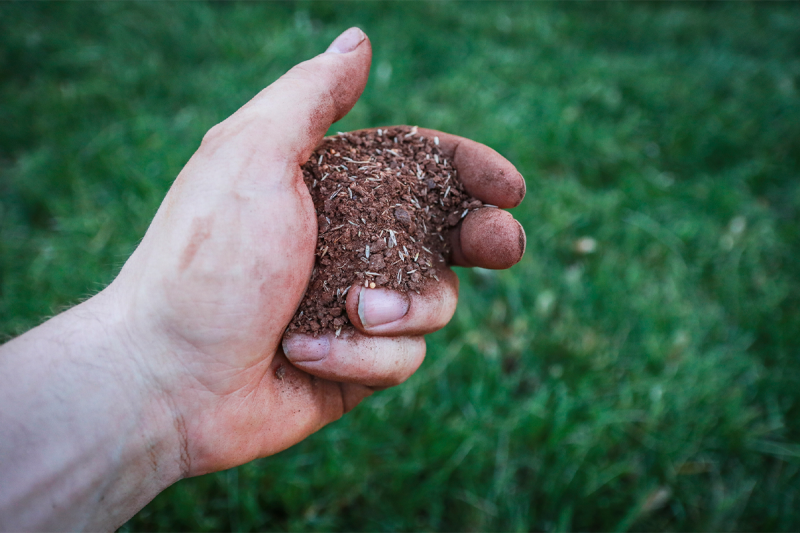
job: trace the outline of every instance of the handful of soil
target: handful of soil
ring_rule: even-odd
[[[439,150],[439,138],[426,138],[418,134],[416,126],[391,128],[341,134],[325,139],[302,168],[318,217],[317,258],[307,292],[286,331],[315,335],[333,331],[338,336],[341,332],[354,329],[347,316],[345,305],[346,294],[354,287],[383,287],[403,292],[414,291],[418,293],[430,282],[438,282],[437,269],[444,267],[449,251],[448,233],[470,210],[482,207],[482,203],[466,193],[452,165]]]

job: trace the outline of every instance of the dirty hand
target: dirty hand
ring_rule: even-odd
[[[281,338],[306,289],[314,263],[317,228],[314,208],[300,169],[332,123],[344,116],[357,101],[367,82],[371,58],[370,41],[355,27],[341,35],[325,53],[295,67],[226,120],[211,129],[170,190],[141,243],[109,289],[122,304],[143,366],[170,407],[182,442],[180,461],[184,477],[227,468],[283,450],[345,413],[376,389],[401,383],[420,365],[426,349],[422,335],[443,327],[455,311],[458,278],[450,270],[439,285],[410,298],[383,289],[351,291],[347,303],[348,315],[360,333],[340,338]],[[524,196],[525,184],[513,166],[494,151],[475,142],[442,133],[419,131],[422,135],[439,136],[442,148],[453,161],[469,193],[500,208],[517,206]],[[519,260],[524,249],[524,232],[506,210],[487,208],[469,214],[454,235],[453,264],[505,269]]]

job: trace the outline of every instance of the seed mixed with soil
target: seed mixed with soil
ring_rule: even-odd
[[[315,265],[307,292],[289,326],[287,331],[315,335],[333,331],[337,335],[353,329],[345,309],[346,295],[355,287],[382,287],[403,292],[420,292],[427,283],[438,281],[437,270],[443,267],[450,251],[448,233],[470,210],[482,207],[482,203],[466,193],[451,162],[440,151],[438,137],[426,138],[418,134],[416,127],[390,127],[392,128],[341,134],[325,139],[302,168],[305,182],[310,191],[318,218],[318,236]]]

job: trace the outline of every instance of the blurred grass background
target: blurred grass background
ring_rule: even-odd
[[[122,530],[443,530],[799,530],[800,518],[800,4],[639,4],[297,2],[258,4],[0,3],[0,335],[14,336],[107,284],[137,244],[167,189],[207,131],[294,64],[322,51],[339,32],[356,23],[369,33],[375,50],[370,84],[357,106],[334,131],[407,122],[457,133],[493,146],[516,164],[528,180],[528,198],[514,212],[528,231],[528,251],[522,263],[508,272],[462,271],[462,299],[452,324],[429,339],[429,357],[419,372],[402,387],[378,393],[348,416],[286,452],[221,473],[178,482],[145,508]]]

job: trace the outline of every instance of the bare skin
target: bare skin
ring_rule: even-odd
[[[0,347],[0,479],[14,481],[0,483],[0,529],[114,529],[123,523],[166,487],[182,478],[220,470],[279,452],[342,416],[375,390],[403,383],[419,366],[425,355],[424,335],[445,326],[455,310],[459,282],[452,271],[443,272],[441,284],[412,297],[377,290],[350,291],[346,308],[359,333],[340,339],[281,338],[301,299],[313,267],[317,228],[313,206],[300,169],[331,124],[351,110],[367,83],[372,47],[363,32],[353,28],[340,36],[327,52],[297,66],[212,130],[176,179],[142,241],[114,281],[98,295]],[[520,260],[524,248],[524,231],[506,211],[488,208],[469,214],[454,237],[453,264],[505,269]],[[439,132],[428,132],[441,138],[472,194],[501,208],[516,206],[525,194],[524,181],[511,164],[484,145]],[[484,245],[488,230],[494,240],[491,248]]]

